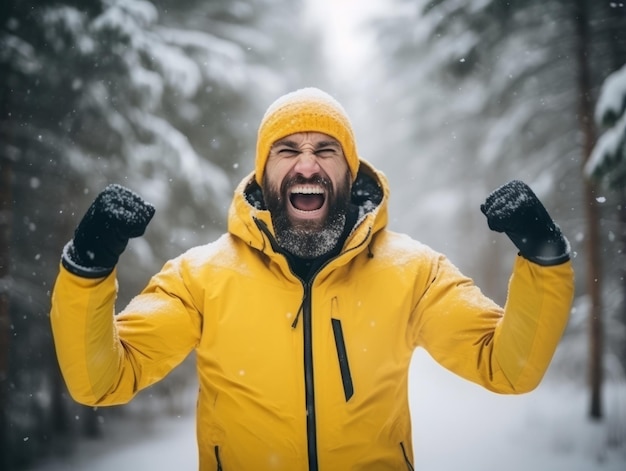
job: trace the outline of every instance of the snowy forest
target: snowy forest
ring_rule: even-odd
[[[523,179],[537,193],[570,241],[576,275],[576,296],[568,327],[549,372],[550,391],[572,391],[577,399],[564,415],[595,435],[595,445],[581,451],[597,469],[623,469],[626,456],[626,3],[607,0],[382,0],[370,1],[242,0],[4,0],[0,10],[0,470],[28,470],[75,455],[85,444],[104,443],[118,429],[141,430],[135,422],[193,414],[195,378],[192,356],[162,382],[141,393],[130,405],[107,408],[84,408],[70,399],[56,361],[49,321],[50,298],[62,250],[91,201],[110,182],[132,187],[158,210],[144,237],[133,240],[120,260],[118,307],[123,307],[168,260],[191,247],[214,240],[226,230],[226,217],[235,185],[252,170],[257,127],[266,108],[279,95],[304,86],[318,86],[338,98],[353,119],[360,155],[381,169],[391,181],[390,226],[445,254],[491,298],[503,304],[515,251],[507,237],[491,232],[478,208],[490,191],[511,179]],[[558,440],[554,448],[565,454],[575,452]],[[464,402],[447,391],[439,400]],[[455,442],[440,448],[450,455]],[[419,399],[437,401],[438,392]]]

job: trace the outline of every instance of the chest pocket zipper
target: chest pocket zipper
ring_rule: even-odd
[[[338,359],[346,402],[348,402],[354,393],[354,388],[351,376],[348,358],[341,322],[339,319],[331,319],[335,342],[337,351]]]

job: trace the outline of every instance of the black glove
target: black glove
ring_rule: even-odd
[[[74,264],[63,263],[70,271],[83,276],[100,276],[110,273],[118,262],[119,257],[125,249],[129,239],[143,235],[147,226],[154,214],[155,210],[151,204],[146,202],[134,192],[120,185],[113,184],[106,187],[96,198],[87,211],[75,231],[73,240],[66,246],[63,259],[68,258]]]
[[[490,229],[499,232],[505,232],[520,251],[520,255],[537,264],[547,266],[563,263],[569,259],[569,244],[542,204],[529,186],[519,180],[514,180],[493,191],[480,208],[487,218]]]

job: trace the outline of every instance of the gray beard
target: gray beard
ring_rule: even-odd
[[[325,255],[333,250],[338,243],[344,230],[346,218],[345,213],[335,215],[332,220],[328,220],[322,229],[311,231],[304,228],[295,228],[290,225],[287,227],[275,227],[276,237],[278,244],[281,248],[294,255],[306,259],[313,259]]]

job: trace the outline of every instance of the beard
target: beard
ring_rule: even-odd
[[[270,212],[277,242],[280,247],[293,255],[306,259],[313,259],[324,255],[332,251],[337,245],[344,231],[346,222],[346,214],[350,199],[351,178],[350,173],[348,171],[335,191],[331,182],[328,178],[317,176],[307,179],[299,175],[284,179],[279,189],[272,187],[264,177],[263,194],[267,208]],[[324,186],[328,205],[328,212],[326,218],[321,221],[299,221],[296,225],[289,219],[286,205],[290,204],[287,191],[293,184],[315,183]]]

